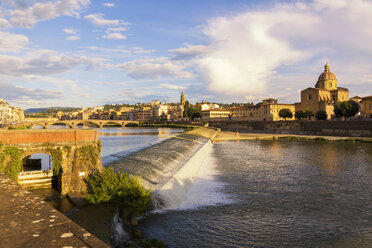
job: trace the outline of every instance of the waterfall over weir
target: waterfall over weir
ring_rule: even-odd
[[[196,208],[202,206],[226,203],[228,200],[223,194],[218,192],[222,184],[215,180],[214,163],[211,154],[213,146],[209,140],[205,138],[186,134],[181,134],[176,137],[172,138],[124,158],[111,164],[115,170],[126,172],[130,174],[141,176],[144,183],[147,187],[151,187],[153,192],[153,203],[157,210],[183,209]]]

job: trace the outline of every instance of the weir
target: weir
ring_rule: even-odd
[[[152,189],[153,195],[153,203],[155,208],[160,210],[193,208],[204,205],[212,205],[227,201],[220,195],[216,195],[214,191],[219,187],[219,183],[212,178],[214,167],[213,158],[211,158],[212,144],[209,138],[213,138],[217,132],[212,129],[201,128],[193,131],[177,135],[174,137],[123,158],[111,164],[116,171],[126,172],[129,174],[141,176],[143,182],[147,187]]]

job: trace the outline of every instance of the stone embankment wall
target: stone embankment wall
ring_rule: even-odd
[[[222,121],[218,122],[210,122],[209,127],[221,128],[222,130],[237,131],[255,132],[299,134],[320,135],[361,137],[372,137],[372,121]]]
[[[63,129],[61,130],[0,130],[0,142],[6,145],[26,144],[45,143],[67,143],[71,144],[97,142],[98,138],[98,130],[75,130]]]
[[[101,144],[98,138],[98,130],[8,130],[6,131],[0,131],[0,141],[3,145],[0,148],[0,154],[4,158],[0,160],[0,169],[11,174],[16,178],[16,174],[20,172],[22,168],[22,160],[32,154],[40,153],[49,154],[53,163],[53,174],[58,177],[58,190],[64,195],[68,193],[85,191],[86,187],[85,180],[92,170],[102,170],[101,151]],[[11,155],[8,150],[13,150]]]

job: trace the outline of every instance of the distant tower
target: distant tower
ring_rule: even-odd
[[[183,107],[185,104],[185,99],[183,91],[182,91],[180,103]]]

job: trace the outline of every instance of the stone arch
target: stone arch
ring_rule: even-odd
[[[104,127],[105,125],[110,124],[115,124],[117,126],[121,127],[122,125],[122,124],[115,121],[106,121],[108,122],[104,122],[102,126]]]
[[[91,124],[95,125],[98,129],[100,126],[97,122],[91,121],[80,121],[75,123],[74,122],[75,126],[82,124],[84,125]]]
[[[46,127],[48,128],[53,125],[62,124],[71,128],[74,128],[72,124],[68,123],[69,122],[57,121],[59,122],[47,123],[46,122]]]
[[[31,123],[30,126],[33,127],[39,126],[43,128],[41,129],[45,129],[45,125],[42,123]]]
[[[128,121],[130,122],[126,122],[124,123],[124,127],[128,126],[129,127],[140,127],[140,123],[135,121]]]

